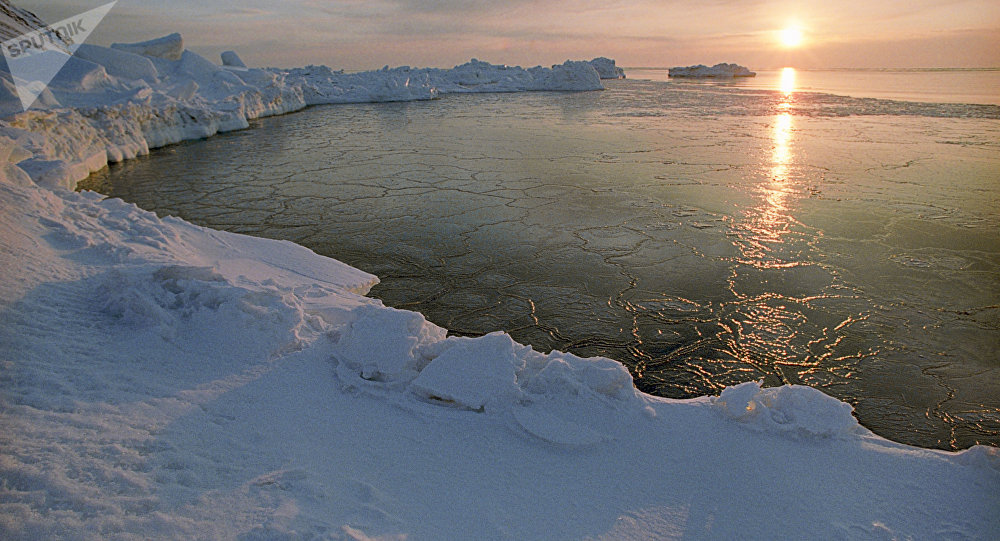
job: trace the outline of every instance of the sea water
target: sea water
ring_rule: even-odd
[[[944,103],[991,104],[1000,106],[1000,68],[981,69],[949,68],[871,69],[825,69],[797,70],[792,68],[793,78],[791,82],[796,92],[817,92],[863,98],[873,98]],[[673,79],[673,83],[682,84],[721,85],[751,89],[779,89],[788,82],[788,71],[782,69],[756,70],[756,76],[751,78],[705,79]],[[630,78],[660,81],[670,81],[667,68],[635,68],[627,71]]]
[[[809,385],[853,404],[862,423],[883,437],[927,447],[962,448],[977,443],[1000,444],[1000,106],[897,101],[802,91],[795,82],[802,75],[784,70],[770,87],[628,79],[608,82],[604,92],[456,95],[429,102],[325,106],[255,122],[252,129],[162,149],[94,175],[84,186],[210,227],[291,240],[380,276],[382,282],[371,293],[389,305],[419,311],[456,334],[475,335],[502,329],[541,352],[555,349],[614,358],[628,366],[641,390],[676,399],[720,392],[724,386],[752,380]]]

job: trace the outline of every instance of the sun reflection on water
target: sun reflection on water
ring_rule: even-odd
[[[812,310],[809,300],[789,296],[782,284],[787,282],[801,284],[811,276],[796,245],[794,230],[798,223],[793,215],[799,159],[795,151],[795,118],[793,114],[796,73],[793,68],[785,68],[781,74],[774,114],[762,131],[766,146],[762,150],[758,167],[748,188],[753,201],[746,210],[744,223],[739,228],[737,246],[741,253],[740,265],[733,267],[729,290],[741,301],[741,318],[736,324],[731,348],[740,358],[785,383],[798,382],[796,375],[812,369],[818,361],[808,353],[791,345],[811,324],[807,315]]]
[[[796,72],[794,68],[786,67],[782,70],[780,82],[780,89],[785,95],[786,99],[790,97],[795,90],[796,78]]]
[[[793,133],[792,99],[795,88],[795,70],[791,68],[784,68],[780,85],[782,99],[777,107],[779,113],[774,117],[770,137],[772,149],[767,170],[767,180],[762,183],[761,190],[764,200],[750,221],[751,230],[758,235],[760,241],[773,242],[780,242],[783,234],[787,232],[792,219],[788,214],[787,199],[790,192],[791,170],[794,162],[793,149]]]

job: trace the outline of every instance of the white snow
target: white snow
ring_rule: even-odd
[[[727,63],[720,63],[710,67],[703,65],[698,65],[682,67],[673,67],[668,70],[668,77],[674,77],[712,78],[713,77],[754,77],[756,73],[743,66]]]
[[[182,36],[178,33],[174,33],[163,37],[141,42],[133,43],[113,43],[110,48],[124,51],[135,54],[152,57],[157,57],[173,61],[180,60],[184,49]]]
[[[316,66],[294,70],[226,70],[184,50],[176,59],[131,55],[123,49],[113,52],[94,48],[52,93],[54,100],[92,105],[16,114],[0,123],[0,442],[0,538],[7,539],[682,539],[994,539],[1000,536],[1000,451],[982,445],[957,454],[909,447],[879,438],[857,424],[849,406],[808,387],[761,388],[755,381],[727,389],[721,396],[678,401],[638,393],[624,367],[615,361],[533,351],[500,332],[477,338],[453,337],[418,314],[389,308],[363,295],[378,279],[294,244],[210,230],[173,218],[162,218],[116,199],[62,189],[109,161],[131,158],[155,146],[245,126],[248,118],[293,110],[309,103],[430,98],[441,92],[595,88],[601,84],[590,62],[524,70],[474,61],[450,70],[397,68],[351,75]],[[145,52],[175,56],[172,39],[147,43]]]
[[[623,79],[626,77],[623,69],[616,66],[615,60],[605,57],[599,57],[591,60],[590,62],[598,72],[601,79]]]
[[[230,67],[243,68],[247,68],[246,64],[242,60],[235,51],[226,51],[221,54],[221,59],[224,66]]]

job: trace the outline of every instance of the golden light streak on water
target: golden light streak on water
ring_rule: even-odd
[[[795,92],[796,78],[796,70],[790,67],[786,67],[781,71],[780,90],[784,93],[786,98],[790,97]]]

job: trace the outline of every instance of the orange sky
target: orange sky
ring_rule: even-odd
[[[871,67],[1000,67],[1000,2],[993,0],[806,0],[794,1],[740,0],[619,1],[565,0],[341,0],[233,1],[205,0],[120,0],[89,41],[99,44],[148,39],[176,31],[183,33],[187,47],[215,59],[220,51],[234,48],[250,66],[295,66],[317,63],[350,69],[380,68],[383,64],[448,67],[474,57],[497,63],[533,65],[604,56],[615,58],[621,66],[669,66],[733,61],[758,70],[791,65],[800,68]],[[103,4],[105,0],[48,0],[15,2],[47,20],[62,19]],[[805,41],[796,49],[782,48],[777,37],[780,30],[792,24],[802,29]]]

